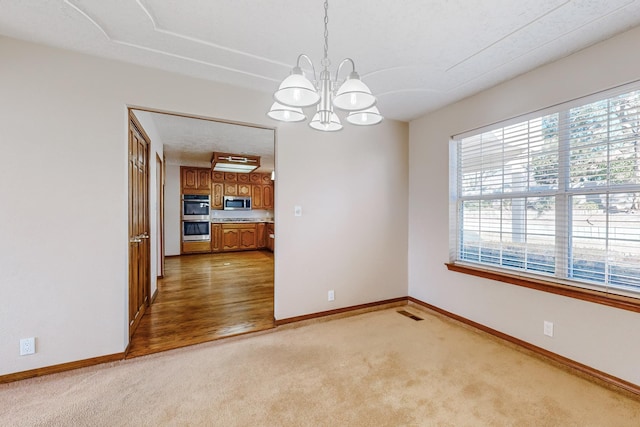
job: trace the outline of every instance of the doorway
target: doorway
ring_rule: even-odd
[[[224,152],[261,155],[264,160],[259,172],[263,175],[275,170],[275,129],[238,123],[232,123],[136,108],[131,110],[151,139],[151,154],[156,153],[156,172],[151,174],[158,192],[155,196],[157,207],[151,204],[157,225],[151,229],[159,235],[152,238],[156,243],[152,249],[158,277],[151,286],[153,298],[130,341],[127,358],[153,353],[230,336],[272,328],[274,323],[274,253],[264,249],[235,252],[226,252],[185,255],[180,253],[180,219],[181,205],[180,166],[211,168],[210,160],[213,152]],[[161,238],[160,225],[164,225],[165,238]],[[224,215],[222,211],[212,211],[212,215]],[[273,206],[268,213],[273,221]],[[260,135],[252,139],[246,135]]]

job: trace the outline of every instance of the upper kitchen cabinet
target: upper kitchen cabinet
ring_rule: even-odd
[[[212,171],[212,181],[215,182],[224,182],[225,178],[225,173],[223,172],[216,171]]]
[[[224,186],[224,196],[238,196],[238,184],[233,182],[229,182],[225,181]]]
[[[211,185],[211,205],[212,209],[223,209],[222,200],[224,196],[231,196],[252,197],[252,209],[265,209],[272,210],[274,207],[274,186],[269,173],[239,173],[225,172],[225,173],[213,171],[212,176],[213,183]]]
[[[207,168],[202,168],[181,166],[181,189],[183,194],[210,194],[211,190],[211,170]]]
[[[224,174],[224,178],[225,182],[234,183],[238,182],[238,176],[239,174],[232,172],[225,172]]]
[[[253,209],[265,209],[263,202],[263,192],[262,185],[257,184],[259,185],[253,185],[251,186],[252,192],[252,203]]]
[[[246,197],[251,197],[252,193],[250,184],[239,183],[237,188],[237,192],[239,196]]]
[[[211,199],[211,209],[223,209],[224,184],[220,182],[212,182]]]
[[[250,183],[255,184],[261,184],[262,182],[262,180],[263,174],[259,173],[250,173],[249,175],[249,179]]]
[[[274,209],[274,188],[272,184],[268,185],[262,185],[262,189],[263,199],[262,197],[263,208],[266,209],[270,210]]]

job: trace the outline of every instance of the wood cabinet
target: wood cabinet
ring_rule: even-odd
[[[273,252],[274,251],[275,237],[275,227],[273,223],[270,223],[266,224],[266,248]]]
[[[252,189],[250,184],[240,183],[237,186],[237,192],[239,196],[247,197],[251,197],[252,195]]]
[[[211,252],[211,243],[208,241],[189,241],[187,242],[181,242],[181,254],[205,253]]]
[[[225,182],[227,182],[234,183],[238,181],[238,174],[234,172],[225,172],[224,174],[224,178]]]
[[[226,224],[222,224],[222,239],[223,251],[244,250],[257,249],[256,234],[256,224],[254,223],[247,224],[239,223],[232,223]]]
[[[259,173],[226,173],[213,171],[211,175],[211,205],[212,209],[223,209],[223,196],[229,196],[252,197],[252,209],[261,209],[274,210],[274,187],[269,174]]]
[[[265,185],[260,184],[256,185],[251,185],[251,193],[253,209],[263,209],[270,210],[274,209],[274,196],[273,185]]]
[[[257,223],[256,226],[256,245],[258,249],[262,249],[266,247],[267,243],[267,236],[266,232],[267,228],[267,224],[265,223]]]
[[[263,194],[262,185],[258,184],[259,185],[251,185],[252,207],[254,209],[264,209],[263,198]]]
[[[216,223],[211,223],[211,252],[219,252],[223,250],[222,241],[222,224]]]
[[[253,184],[261,184],[262,182],[262,175],[264,174],[258,173],[250,173],[249,176],[249,182]]]
[[[220,182],[212,182],[211,199],[211,209],[219,209],[217,210],[223,209],[224,184]]]
[[[227,196],[237,196],[238,194],[238,184],[236,183],[232,183],[225,181],[224,186],[224,195]]]
[[[263,208],[264,209],[272,210],[274,207],[274,189],[273,185],[263,185],[262,188],[263,192],[263,196],[262,200]]]
[[[251,250],[262,249],[267,248],[273,251],[273,243],[274,239],[269,237],[273,234],[274,227],[272,223],[258,222],[260,223],[211,223],[211,240],[206,242],[182,242],[181,249],[181,254],[206,253],[212,253]]]
[[[212,171],[212,181],[215,182],[224,182],[224,176],[225,176],[224,172],[214,171]]]
[[[209,194],[211,190],[211,170],[208,168],[202,168],[181,166],[181,190],[182,194]]]

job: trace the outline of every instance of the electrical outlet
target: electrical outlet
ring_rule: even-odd
[[[334,301],[335,297],[334,290],[329,290],[328,293],[328,301]]]
[[[29,338],[25,338],[20,340],[20,356],[34,354],[35,352],[35,340],[34,336]]]
[[[544,335],[551,337],[553,337],[554,331],[554,326],[553,322],[545,321],[544,322],[543,331]]]
[[[302,207],[298,205],[295,205],[294,208],[294,216],[298,217],[302,216]]]

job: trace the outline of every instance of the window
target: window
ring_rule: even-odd
[[[640,297],[640,83],[555,107],[541,112],[455,137],[451,144],[452,202],[451,258],[453,262],[478,266],[521,275],[531,275],[582,287],[636,297]]]

